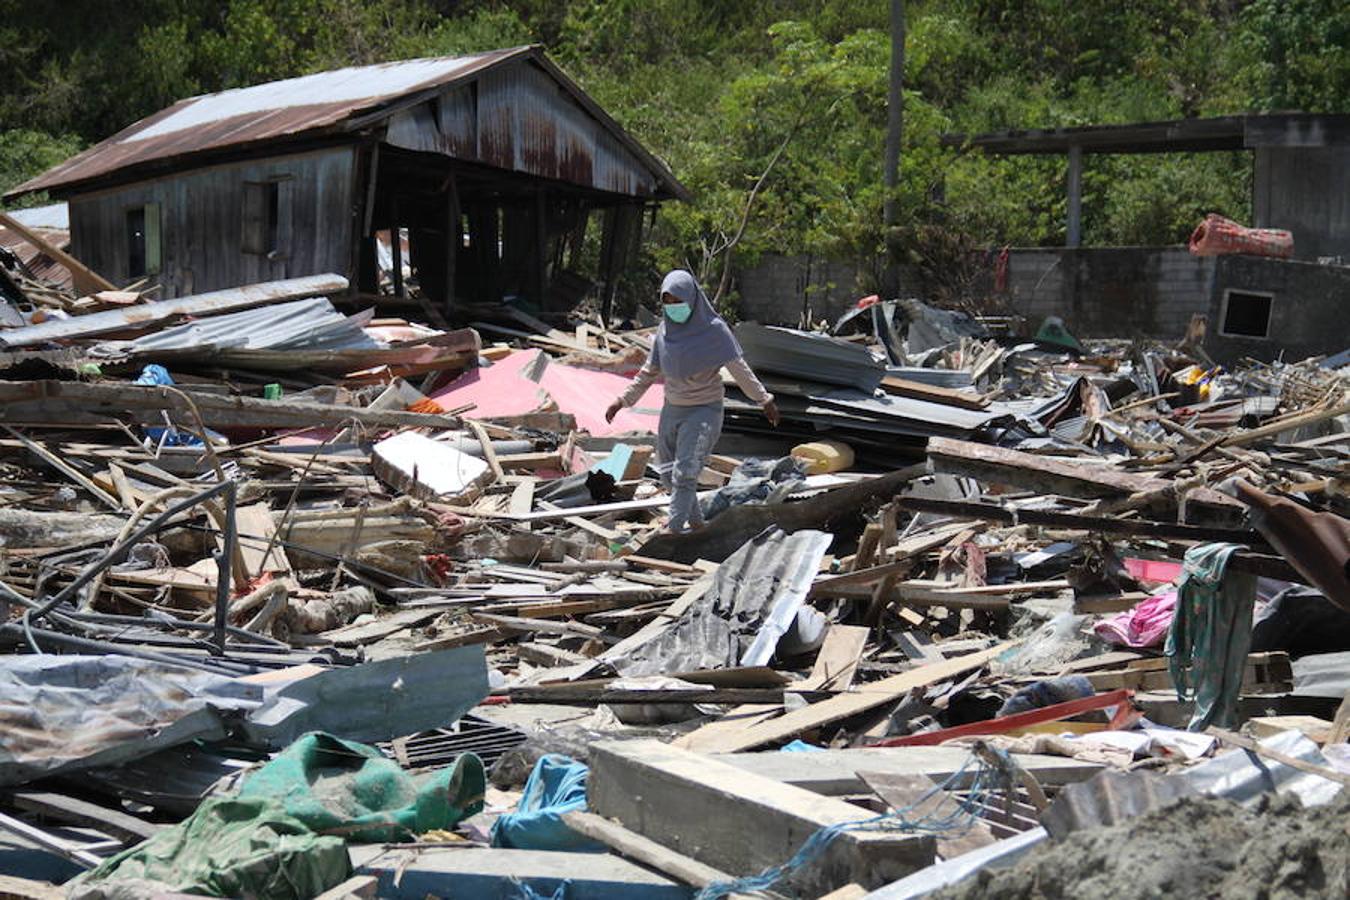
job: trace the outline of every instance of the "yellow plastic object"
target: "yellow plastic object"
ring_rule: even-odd
[[[797,445],[791,452],[792,456],[806,461],[808,465],[807,474],[814,475],[834,473],[849,469],[854,463],[854,452],[850,446],[838,441],[818,441]]]

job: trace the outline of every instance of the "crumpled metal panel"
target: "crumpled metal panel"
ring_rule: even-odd
[[[1041,822],[1052,837],[1058,840],[1079,829],[1108,826],[1123,822],[1176,801],[1184,796],[1192,796],[1198,793],[1197,789],[1182,779],[1144,771],[1128,772],[1106,770],[1086,781],[1066,786],[1041,816]]]
[[[162,301],[146,303],[65,319],[52,319],[40,324],[0,332],[0,348],[26,347],[58,340],[94,337],[110,333],[147,327],[182,316],[204,316],[260,306],[280,301],[346,291],[347,278],[330,273],[273,281]]]
[[[344,739],[371,743],[451,725],[486,697],[490,688],[483,646],[472,646],[400,656],[322,672],[269,691],[264,706],[250,714],[243,730],[253,742],[274,749],[284,748],[301,735],[313,731],[324,731]]]
[[[338,312],[327,298],[320,297],[267,306],[250,310],[198,319],[129,341],[105,342],[90,349],[93,356],[111,356],[187,350],[218,354],[229,349],[248,350],[271,349],[378,349],[387,346],[366,334],[363,328],[373,319],[373,310],[350,316]]]
[[[605,659],[624,676],[653,675],[767,664],[780,637],[791,624],[801,606],[832,538],[822,531],[802,530],[789,535],[775,528],[761,533],[732,554],[719,568],[706,595],[671,626],[621,659]]]
[[[1232,750],[1219,753],[1213,758],[1178,775],[1196,789],[1207,794],[1224,797],[1246,805],[1255,802],[1261,795],[1272,791],[1296,794],[1304,805],[1320,805],[1331,801],[1344,787],[1337,782],[1243,750]],[[1327,768],[1332,768],[1314,741],[1297,731],[1290,730],[1278,733],[1258,742],[1259,746]]]
[[[197,739],[219,739],[225,735],[220,710],[248,711],[257,708],[262,700],[262,689],[217,675],[124,656],[24,655],[0,657],[0,785],[20,784],[52,773],[114,765]]]
[[[818,383],[852,386],[871,394],[878,387],[887,369],[864,346],[825,335],[745,322],[736,326],[735,333],[749,365],[757,371],[781,374]]]

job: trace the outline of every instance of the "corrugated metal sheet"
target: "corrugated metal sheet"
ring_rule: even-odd
[[[34,246],[21,236],[0,225],[0,245],[14,254],[19,260],[36,278],[59,287],[71,287],[72,278],[68,270],[44,252]],[[33,231],[41,238],[59,249],[67,249],[70,242],[69,231],[45,227],[33,227]]]
[[[105,342],[91,349],[91,354],[98,356],[139,355],[158,352],[190,351],[203,355],[215,354],[228,349],[376,349],[387,346],[366,334],[362,329],[373,317],[373,310],[351,317],[338,312],[327,298],[320,297],[277,304],[240,312],[203,318],[140,337],[132,341]]]
[[[852,386],[869,393],[879,386],[886,370],[884,365],[873,357],[864,346],[822,334],[777,327],[768,327],[752,323],[741,323],[734,329],[747,361],[754,370],[779,374],[820,383]]]
[[[590,158],[613,157],[618,164],[598,166],[604,188],[639,195],[632,174],[634,165],[670,196],[688,195],[668,169],[643,148],[532,45],[467,56],[413,60],[342,69],[185,99],[136,123],[11,191],[7,198],[41,190],[68,190],[115,175],[128,178],[154,167],[181,164],[210,152],[281,141],[301,136],[337,135],[361,129],[422,103],[429,103],[435,131],[447,134],[444,150],[458,155],[475,143],[479,160],[502,168],[570,180],[575,148],[556,146],[557,121],[570,115],[586,115],[599,124],[595,140],[599,148]],[[471,95],[443,91],[476,76],[498,86],[475,104]],[[498,69],[503,63],[529,60],[533,65]],[[407,135],[409,122],[395,123],[394,134]]]
[[[0,347],[26,347],[57,340],[83,338],[148,326],[180,316],[220,313],[268,304],[277,301],[333,293],[340,293],[347,288],[347,280],[341,276],[325,274],[247,286],[189,297],[143,304],[66,319],[55,319],[39,324],[0,333]]]
[[[219,739],[226,735],[218,709],[252,710],[263,701],[261,690],[220,676],[109,653],[103,656],[43,655],[0,657],[0,785],[17,784],[59,771],[111,765],[198,738]]]
[[[64,231],[69,230],[69,214],[68,205],[62,202],[18,210],[8,211],[10,217],[27,227],[37,229],[50,229]]]
[[[63,202],[9,212],[10,217],[34,231],[43,239],[60,249],[66,250],[70,243],[68,206]],[[72,282],[70,272],[50,257],[7,228],[0,227],[0,245],[14,253],[19,259],[37,278],[59,287],[70,287]]]
[[[788,534],[773,528],[747,542],[720,566],[705,596],[669,628],[620,657],[603,656],[622,676],[638,676],[766,664],[773,654],[777,642],[803,604],[808,589],[831,542],[831,535],[821,531],[803,530]]]

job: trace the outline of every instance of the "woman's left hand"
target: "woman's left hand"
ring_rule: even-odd
[[[762,410],[767,420],[772,427],[777,428],[781,421],[781,416],[775,401],[771,399],[763,404]]]

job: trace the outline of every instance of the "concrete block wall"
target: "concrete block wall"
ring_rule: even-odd
[[[798,325],[804,309],[809,308],[812,322],[833,321],[852,306],[863,294],[862,284],[866,278],[858,264],[848,261],[829,260],[815,257],[764,254],[755,265],[740,269],[736,275],[736,288],[739,294],[737,312],[740,318],[767,324]]]
[[[1279,358],[1296,362],[1309,357],[1333,354],[1350,347],[1350,266],[1326,265],[1309,262],[1236,255],[1219,258],[1210,302],[1206,348],[1219,362],[1231,365],[1246,356],[1267,361]],[[1265,338],[1224,334],[1224,295],[1230,289],[1271,295],[1269,327]]]
[[[1010,252],[1008,290],[1013,312],[1024,317],[1033,331],[1048,316],[1062,317],[1071,332],[1086,337],[1181,339],[1193,315],[1209,312],[1215,268],[1214,258],[1192,257],[1185,247],[1111,247],[1107,248],[1040,248],[1014,249]],[[740,297],[737,311],[740,318],[771,324],[796,325],[808,304],[813,321],[832,321],[850,308],[874,280],[857,262],[824,260],[805,256],[765,255],[753,266],[740,270],[736,282]],[[905,295],[923,297],[923,291],[906,287]],[[992,279],[983,289],[992,290]]]
[[[1093,337],[1181,339],[1192,315],[1208,313],[1214,274],[1214,259],[1193,257],[1184,247],[1113,247],[1109,248],[1015,249],[1010,253],[1008,287],[1013,311],[1025,317],[1034,329],[1048,315],[1062,318],[1069,330],[1082,337]]]

